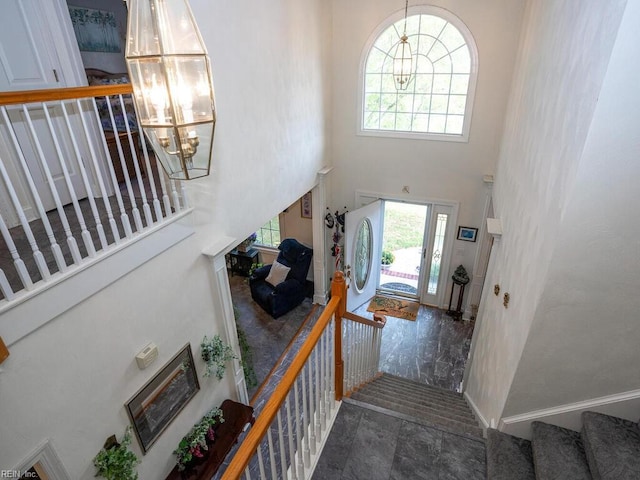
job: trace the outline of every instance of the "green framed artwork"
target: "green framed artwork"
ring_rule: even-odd
[[[74,31],[79,47],[80,51],[91,52],[117,53],[121,52],[120,40],[118,26],[115,16],[113,12],[106,11],[74,6],[69,5],[69,11]]]

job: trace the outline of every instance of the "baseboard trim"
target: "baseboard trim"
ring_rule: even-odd
[[[529,438],[530,424],[535,421],[542,421],[574,430],[579,430],[581,426],[581,414],[585,411],[594,411],[627,419],[638,422],[638,412],[640,408],[640,389],[605,396],[544,409],[537,410],[502,418],[499,424],[499,430],[525,438]]]
[[[464,397],[471,409],[474,414],[479,421],[483,430],[483,435],[484,433],[486,437],[486,430],[490,427],[489,423],[486,419],[482,414],[473,400],[466,391],[463,394]]]

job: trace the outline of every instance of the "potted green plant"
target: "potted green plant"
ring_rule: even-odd
[[[206,362],[206,370],[203,376],[211,376],[213,373],[219,380],[223,378],[227,362],[237,357],[230,345],[224,343],[219,335],[215,335],[210,339],[205,336],[201,344],[201,358]]]
[[[388,269],[391,264],[395,261],[395,256],[391,251],[385,250],[382,252],[381,263],[383,269]]]
[[[247,336],[239,321],[239,313],[235,305],[233,309],[236,326],[241,357],[241,363],[246,383],[249,389],[257,386],[257,378],[253,364],[253,357],[251,347]]]
[[[94,458],[93,463],[97,470],[96,477],[102,477],[108,480],[138,480],[138,475],[135,467],[139,462],[137,457],[129,448],[131,441],[131,427],[128,426],[122,439],[119,444],[114,436],[107,440],[106,444]]]
[[[183,471],[196,459],[203,458],[204,453],[215,440],[215,426],[224,422],[222,410],[214,406],[198,423],[196,423],[193,427],[180,441],[177,449],[173,452],[177,458],[178,470]]]

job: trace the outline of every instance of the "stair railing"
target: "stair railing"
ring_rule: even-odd
[[[376,320],[372,321],[346,311],[346,296],[347,286],[342,272],[336,272],[332,282],[331,299],[260,414],[222,476],[222,480],[259,478],[263,480],[280,478],[298,480],[310,478],[315,464],[330,430],[344,392],[348,392],[377,377],[380,355],[381,333],[386,322],[386,318],[375,316]],[[343,351],[347,359],[346,370],[343,361]]]
[[[0,93],[0,198],[3,204],[0,210],[0,234],[12,261],[4,270],[0,268],[0,311],[42,286],[59,280],[60,276],[86,266],[91,261],[187,208],[184,192],[179,193],[175,181],[167,182],[140,130],[131,126],[129,118],[135,118],[130,97],[133,88],[128,84],[10,92]]]
[[[244,478],[276,479],[280,478],[297,480],[308,479],[337,413],[337,403],[342,399],[343,369],[341,347],[341,321],[345,312],[346,298],[346,284],[343,273],[337,271],[332,282],[331,299],[270,398],[267,402],[221,478],[225,480],[238,479],[244,474]]]
[[[379,367],[382,331],[386,323],[386,317],[375,315],[373,321],[346,311],[343,318],[350,321],[344,322],[343,337],[343,353],[345,360],[345,369],[343,383],[343,389],[344,395],[349,395],[365,384],[376,378],[379,374]]]

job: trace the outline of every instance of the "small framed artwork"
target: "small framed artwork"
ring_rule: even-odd
[[[187,344],[150,380],[127,402],[125,406],[137,438],[144,454],[146,453],[171,422],[194,396],[200,388],[198,381],[190,344]]]
[[[311,192],[307,192],[301,199],[301,218],[307,218],[312,219],[312,196]]]
[[[459,226],[458,230],[457,239],[460,240],[472,242],[475,242],[476,240],[478,229],[476,228],[467,227]]]

